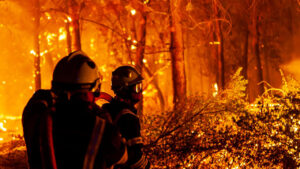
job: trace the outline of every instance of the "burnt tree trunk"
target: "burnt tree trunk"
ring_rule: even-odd
[[[249,42],[248,44],[249,38],[249,32],[248,28],[246,28],[245,35],[244,51],[242,63],[243,67],[243,69],[242,73],[245,79],[248,79],[248,72],[247,74],[248,70],[248,46]]]
[[[250,33],[251,37],[251,42],[250,46],[251,46],[250,51],[251,57],[249,61],[251,68],[249,67],[250,68],[248,73],[249,79],[249,101],[251,102],[255,100],[259,95],[263,94],[264,90],[264,86],[262,82],[263,80],[263,73],[261,61],[259,45],[260,43],[259,20],[259,16],[257,8],[258,4],[254,4],[252,7],[251,16],[249,28]]]
[[[224,55],[223,38],[223,34],[221,24],[219,20],[216,20],[221,17],[221,15],[219,9],[218,9],[216,0],[213,1],[213,6],[214,14],[216,21],[214,22],[215,24],[215,30],[214,35],[215,33],[215,39],[214,39],[217,43],[215,46],[217,62],[217,70],[216,77],[219,88],[224,89],[225,85],[225,80],[224,59]]]
[[[244,50],[243,58],[242,63],[243,68],[242,73],[242,74],[247,81],[248,79],[248,55],[249,49],[248,51],[249,41],[249,31],[247,26],[246,25],[245,35]],[[248,93],[249,88],[249,84],[247,83],[246,91],[244,92]],[[245,97],[247,100],[247,95]]]
[[[35,91],[39,90],[41,87],[41,76],[40,59],[40,39],[39,35],[40,31],[40,2],[39,0],[35,0],[34,13],[34,49],[35,53],[34,58],[34,68],[35,86]]]
[[[143,5],[139,5],[139,14],[138,14],[136,34],[137,41],[136,58],[135,56],[136,67],[138,71],[142,74],[143,74],[143,62],[145,50],[146,40],[146,27],[147,15],[144,9],[144,7]],[[142,115],[143,109],[143,95],[142,98],[138,106],[138,108],[140,115]]]
[[[179,7],[181,6],[182,0],[171,0],[169,1],[170,5],[170,9],[171,15],[170,15],[171,37],[171,44],[170,49],[171,53],[172,71],[173,86],[174,98],[173,97],[174,108],[177,109],[184,101],[186,97],[186,78],[184,60],[183,34],[181,23],[180,9]]]
[[[70,24],[68,20],[65,26],[66,28],[66,37],[67,45],[68,53],[71,53],[72,51],[72,44],[71,39],[70,28]]]
[[[65,8],[67,15],[65,22],[66,36],[67,47],[68,53],[71,53],[72,51],[71,34],[70,33],[70,22],[68,16],[69,18],[69,1],[71,0],[65,0],[65,2],[66,8]]]
[[[261,61],[259,46],[260,35],[259,28],[259,15],[256,13],[258,12],[254,6],[254,15],[252,19],[253,19],[253,29],[254,31],[253,40],[252,44],[255,52],[256,63],[257,73],[257,82],[259,83],[263,81],[263,73]],[[262,95],[264,91],[264,87],[263,83],[262,83],[258,85],[258,94],[261,95]]]
[[[81,50],[81,46],[80,29],[80,21],[79,23],[80,15],[80,6],[76,1],[72,0],[68,0],[67,5],[68,3],[68,11],[70,18],[68,18],[69,25],[69,29],[71,37],[71,51],[74,51]]]

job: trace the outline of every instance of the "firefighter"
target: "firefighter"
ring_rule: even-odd
[[[141,169],[150,168],[150,164],[145,156],[142,151],[143,144],[143,140],[140,133],[140,123],[139,118],[137,115],[137,110],[134,106],[142,99],[142,82],[143,78],[139,72],[134,68],[130,66],[121,66],[116,69],[112,74],[112,89],[116,95],[111,102],[103,105],[103,109],[109,112],[112,117],[113,123],[117,125],[122,135],[126,140],[128,151],[128,160],[126,164],[120,167],[121,168]]]
[[[54,70],[51,90],[39,90],[35,93],[27,104],[23,112],[22,120],[25,140],[27,149],[28,161],[30,169],[71,169],[104,169],[112,167],[116,164],[127,162],[127,150],[126,146],[122,140],[118,129],[112,123],[110,116],[103,111],[95,102],[95,98],[100,94],[101,81],[100,74],[96,65],[86,54],[81,51],[76,51],[61,59],[56,66]]]

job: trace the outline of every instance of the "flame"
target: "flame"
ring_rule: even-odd
[[[137,49],[136,48],[136,46],[135,45],[131,45],[131,50]]]
[[[216,97],[218,93],[218,86],[216,82],[214,85],[214,88],[213,97]]]
[[[65,32],[59,36],[59,39],[60,41],[66,39],[66,33]]]
[[[211,45],[220,45],[220,42],[218,41],[213,41],[208,43]]]
[[[51,18],[51,15],[47,12],[45,14],[48,20],[52,19]]]
[[[0,130],[4,131],[5,132],[8,130],[4,127],[4,123],[2,122],[0,122]]]
[[[46,50],[42,52],[41,51],[40,56],[44,56],[43,55],[48,53],[48,50]]]
[[[23,117],[21,116],[8,116],[0,115],[0,119],[13,120],[19,120]],[[5,121],[4,120],[4,122],[5,122]]]
[[[69,22],[72,22],[72,19],[69,15],[67,18]]]
[[[299,131],[298,130],[298,126],[294,125],[293,124],[292,128],[294,131],[295,132]]]
[[[35,56],[37,55],[35,51],[33,50],[31,50],[30,53]]]
[[[136,10],[134,9],[133,9],[129,12],[131,12],[131,15],[135,15],[136,14]]]
[[[106,66],[107,65],[104,65],[100,67],[103,72],[106,72],[107,71]]]

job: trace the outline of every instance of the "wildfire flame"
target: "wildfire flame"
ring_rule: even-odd
[[[0,130],[4,131],[5,132],[8,130],[4,127],[4,123],[2,122],[0,122]]]
[[[214,85],[214,88],[213,97],[216,97],[218,93],[218,86],[216,82]]]
[[[218,41],[212,41],[214,42],[209,42],[210,45],[220,45],[220,42]]]
[[[130,11],[132,15],[135,15],[136,14],[136,10],[134,9],[133,9]]]

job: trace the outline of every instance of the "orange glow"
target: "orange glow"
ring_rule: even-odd
[[[69,15],[67,18],[69,22],[72,22],[72,19]]]
[[[131,12],[131,15],[135,15],[136,14],[136,10],[134,9],[133,9],[129,12]]]
[[[3,122],[0,122],[0,130],[4,131],[4,132],[8,130],[4,127],[4,126]]]
[[[218,41],[212,41],[214,42],[209,42],[210,45],[220,45],[220,42]]]
[[[40,26],[36,25],[34,13],[32,9],[33,5],[26,1],[18,1],[0,0],[3,16],[0,21],[1,56],[2,56],[0,79],[0,141],[6,141],[17,138],[12,135],[22,134],[21,114],[24,108],[36,89],[36,77],[41,76],[41,89],[50,89],[54,68],[59,60],[73,50],[81,49],[95,61],[103,78],[101,86],[101,91],[114,95],[111,89],[111,76],[114,69],[121,65],[140,66],[143,78],[143,116],[151,115],[151,118],[146,118],[142,121],[154,126],[158,125],[157,129],[147,132],[150,138],[145,137],[149,146],[159,135],[159,127],[166,128],[173,125],[159,126],[160,122],[168,118],[173,111],[177,85],[183,88],[187,99],[185,103],[190,110],[180,113],[178,120],[181,124],[180,115],[187,114],[186,119],[201,108],[206,103],[206,99],[218,104],[210,106],[203,111],[213,117],[215,108],[222,109],[224,101],[229,114],[234,113],[234,117],[242,113],[234,111],[235,106],[239,106],[240,110],[262,113],[264,108],[271,110],[276,114],[285,111],[282,102],[267,102],[250,101],[248,97],[251,92],[250,87],[255,89],[256,83],[251,81],[257,71],[249,69],[256,67],[253,45],[254,36],[251,19],[247,18],[249,13],[241,16],[242,10],[228,8],[230,3],[217,2],[217,8],[220,13],[210,17],[213,12],[212,3],[196,2],[189,0],[173,9],[185,10],[180,12],[179,19],[183,32],[182,41],[173,39],[179,30],[176,25],[172,25],[172,7],[168,11],[169,1],[156,1],[150,4],[150,0],[134,1],[102,1],[98,3],[86,3],[79,17],[79,28],[69,22],[76,22],[77,16],[59,10],[66,4],[49,2],[41,3]],[[275,87],[279,87],[281,83],[280,76],[275,77],[278,66],[286,73],[292,74],[299,82],[300,76],[300,52],[297,48],[300,32],[294,31],[292,40],[283,33],[289,29],[283,28],[279,30],[265,24],[259,24],[259,48],[263,48],[261,55],[264,81]],[[210,127],[222,132],[231,121],[231,117],[222,114],[221,109],[213,119],[197,119],[197,123],[184,125],[192,129],[195,139],[195,143],[204,138],[210,138],[216,136],[209,132]],[[235,85],[227,91],[234,69],[243,65],[249,82],[245,88],[241,85]],[[176,52],[184,55],[184,59],[180,61],[185,69],[180,77],[173,73],[178,69],[174,63],[174,56]],[[182,159],[182,168],[194,168],[192,159],[204,158],[206,151],[199,155],[190,153],[191,159]],[[288,121],[294,122],[288,127],[291,132],[299,133],[300,121],[295,117],[288,117]],[[224,89],[219,87],[215,80],[224,73]],[[296,30],[298,23],[291,23],[297,19],[289,20],[285,19],[277,23],[287,23]],[[265,11],[259,14],[262,23],[268,23],[276,19],[266,20]],[[233,161],[230,165],[232,169],[242,162],[228,158],[228,162]],[[204,159],[209,163],[213,158],[216,163],[221,153]],[[224,72],[220,72],[220,66],[221,56],[224,56]],[[268,134],[279,135],[280,131],[273,129]],[[174,42],[183,44],[178,52]],[[174,83],[177,77],[187,83]],[[276,2],[268,11],[276,11]],[[248,62],[244,63],[244,51],[246,51]],[[243,34],[244,30],[249,32],[249,39]],[[224,37],[221,41],[218,34],[223,32]],[[75,44],[74,40],[79,40],[81,46]],[[292,47],[290,43],[296,43],[296,48]],[[39,65],[35,65],[37,59],[40,59]],[[170,152],[170,158],[177,155]],[[265,143],[269,147],[275,143]],[[292,11],[278,13],[283,15]],[[235,6],[241,6],[248,3],[242,3]],[[142,23],[146,23],[144,32]],[[222,44],[225,50],[219,50]],[[268,37],[274,34],[279,37]],[[191,133],[186,131],[182,136]],[[140,65],[136,61],[140,61],[144,64]],[[234,126],[233,132],[239,128]],[[144,56],[141,61],[138,56]],[[162,142],[158,141],[157,144],[169,142]],[[168,166],[167,156],[166,159],[166,166]],[[239,13],[236,17],[234,11]],[[300,106],[296,104],[297,111]],[[18,2],[22,5],[15,6]],[[290,10],[288,5],[285,10]],[[216,23],[220,23],[220,29]],[[202,118],[208,118],[205,114]],[[220,156],[221,160],[226,159]]]
[[[61,27],[60,29],[59,27],[59,39],[60,41],[66,39],[66,33],[65,28]]]
[[[46,50],[42,52],[41,51],[40,56],[44,56],[43,55],[48,53],[48,50]]]
[[[30,53],[35,56],[37,55],[35,51],[33,50],[31,50]]]
[[[52,19],[51,18],[51,15],[47,12],[45,14],[48,20]]]
[[[213,95],[215,98],[218,94],[218,86],[216,82],[214,85],[214,90]]]
[[[136,48],[136,46],[135,45],[131,45],[131,50],[135,50]]]

